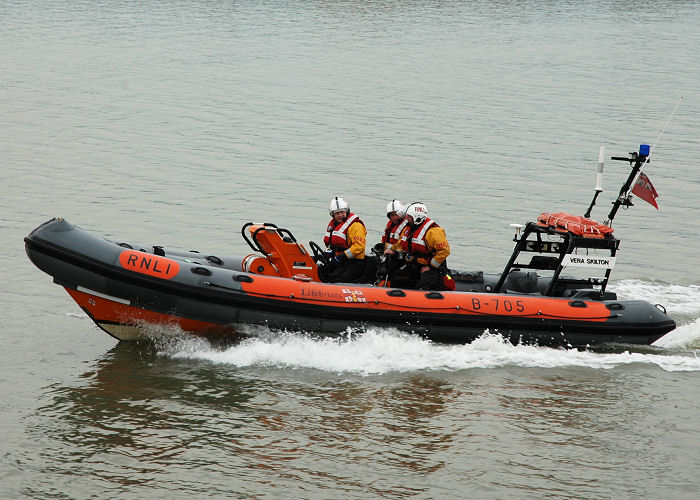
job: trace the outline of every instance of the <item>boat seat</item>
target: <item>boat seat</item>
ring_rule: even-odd
[[[538,276],[536,272],[527,272],[515,269],[508,274],[508,275],[505,281],[504,286],[506,290],[523,293],[532,293],[538,291]]]

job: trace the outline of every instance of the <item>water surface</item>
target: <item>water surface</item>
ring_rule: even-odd
[[[0,299],[5,344],[0,372],[2,437],[0,496],[42,498],[238,497],[243,498],[464,498],[569,498],[696,497],[699,481],[700,264],[698,138],[700,4],[695,1],[361,1],[20,1],[0,3],[0,131],[1,233],[8,264]],[[470,346],[438,346],[389,330],[372,330],[329,341],[313,340],[313,332],[276,333],[252,329],[252,339],[224,350],[168,330],[158,345],[116,345],[25,257],[22,239],[33,227],[56,215],[104,236],[226,255],[249,253],[238,231],[248,221],[269,221],[290,229],[300,241],[321,240],[331,196],[345,196],[378,242],[388,199],[423,200],[449,237],[451,267],[500,271],[512,250],[510,223],[525,223],[544,211],[584,212],[593,194],[599,146],[620,157],[644,143],[654,144],[678,101],[680,105],[645,168],[660,195],[658,211],[643,202],[618,214],[613,227],[622,244],[611,287],[624,297],[664,304],[680,327],[649,349],[583,352],[506,345],[487,334]],[[627,163],[607,161],[604,188],[592,218],[604,220],[627,172]]]

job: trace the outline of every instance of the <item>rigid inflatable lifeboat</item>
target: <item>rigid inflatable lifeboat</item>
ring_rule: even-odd
[[[616,294],[606,289],[619,245],[610,226],[560,212],[555,214],[546,213],[526,225],[517,225],[513,254],[501,274],[452,270],[455,291],[422,291],[381,286],[381,282],[329,284],[320,281],[318,270],[323,260],[322,249],[310,241],[310,251],[287,230],[272,224],[245,224],[240,233],[255,253],[239,258],[104,239],[56,217],[37,227],[25,239],[26,252],[33,263],[60,284],[99,327],[119,340],[135,340],[146,336],[152,325],[175,325],[188,332],[212,338],[236,338],[239,324],[263,324],[273,329],[299,330],[317,334],[339,334],[350,328],[389,327],[414,333],[437,342],[468,343],[487,331],[498,333],[514,343],[582,347],[609,343],[650,344],[676,327],[662,306],[634,300],[617,300]],[[592,270],[603,276],[592,277],[568,275],[570,270]]]

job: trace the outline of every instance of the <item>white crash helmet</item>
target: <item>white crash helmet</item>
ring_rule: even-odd
[[[414,224],[418,225],[424,222],[428,215],[428,210],[425,204],[418,202],[414,202],[407,206],[405,210],[405,215],[408,216],[410,215],[413,218]]]
[[[390,213],[394,212],[401,217],[404,215],[405,207],[400,200],[394,199],[387,204],[386,211],[388,217]]]
[[[340,197],[336,197],[331,200],[329,207],[329,212],[332,217],[336,212],[343,211],[350,212],[349,207],[347,201]]]

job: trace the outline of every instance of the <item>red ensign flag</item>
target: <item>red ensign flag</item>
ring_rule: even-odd
[[[649,179],[644,173],[640,173],[640,174],[631,192],[636,195],[641,199],[647,202],[652,205],[658,210],[658,206],[655,200],[658,196],[658,194]]]

